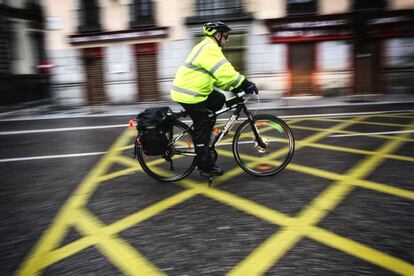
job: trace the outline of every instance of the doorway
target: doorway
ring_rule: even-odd
[[[315,43],[293,43],[289,45],[289,65],[291,76],[291,89],[289,94],[293,96],[304,95],[313,95],[315,91],[314,92],[314,87],[312,77],[315,66]]]
[[[85,48],[83,54],[84,63],[86,74],[86,89],[88,104],[91,105],[95,105],[102,104],[106,103],[105,87],[104,82],[104,70],[102,48]]]
[[[160,101],[160,95],[159,90],[157,66],[158,48],[156,43],[145,43],[141,44],[136,44],[135,47],[136,60],[137,80],[137,88],[138,90],[137,99],[139,102]]]

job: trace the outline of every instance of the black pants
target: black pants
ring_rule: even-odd
[[[214,90],[208,97],[206,101],[195,104],[188,104],[180,103],[184,108],[193,121],[194,122],[195,142],[197,156],[196,161],[198,168],[205,170],[210,170],[214,165],[214,160],[210,153],[209,147],[211,136],[212,131],[215,123],[215,118],[208,117],[209,115],[221,109],[225,102],[225,96],[221,93]]]

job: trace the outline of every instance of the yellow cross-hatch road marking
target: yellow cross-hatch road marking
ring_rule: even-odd
[[[357,121],[354,123],[359,124],[383,126],[397,127],[399,128],[403,127],[404,128],[408,126],[404,124],[386,123],[377,122],[365,121]],[[349,121],[349,119],[341,119],[323,118],[309,118],[308,120],[322,121],[331,122],[340,122]],[[414,126],[413,127],[414,129]]]
[[[125,275],[159,275],[164,273],[139,252],[139,248],[134,248],[126,241],[119,237],[119,233],[159,214],[197,195],[203,195],[278,226],[280,230],[272,235],[229,272],[230,275],[259,275],[265,272],[305,237],[309,238],[394,272],[409,275],[414,275],[414,265],[369,247],[315,226],[332,210],[356,187],[360,187],[408,199],[414,201],[414,192],[383,184],[373,182],[363,179],[387,158],[408,162],[414,161],[412,157],[393,154],[404,143],[413,141],[407,133],[391,137],[383,135],[371,135],[374,137],[389,140],[375,152],[321,144],[317,142],[334,133],[357,133],[345,130],[349,126],[360,123],[366,118],[381,115],[364,115],[345,120],[332,118],[338,124],[327,129],[303,127],[292,124],[305,121],[309,118],[297,118],[289,121],[292,128],[307,129],[318,132],[302,140],[297,141],[296,151],[307,147],[360,154],[367,156],[344,175],[292,163],[286,169],[327,179],[333,182],[303,210],[296,217],[291,217],[275,210],[217,188],[208,188],[206,183],[201,183],[187,178],[175,183],[186,189],[108,225],[103,224],[97,217],[86,209],[86,205],[99,185],[106,181],[142,171],[137,161],[123,155],[123,151],[132,147],[128,144],[137,133],[129,130],[125,131],[82,182],[67,201],[16,273],[20,275],[38,275],[47,267],[91,246],[95,246],[105,257]],[[282,150],[265,156],[258,161],[256,157],[242,156],[253,166],[265,161],[271,164],[278,164],[277,158],[286,152]],[[241,168],[236,167],[216,179],[214,187],[218,187],[226,181],[244,173]],[[60,246],[70,227],[78,230],[82,237],[68,244]],[[232,151],[218,147],[219,156],[233,158]],[[126,168],[113,172],[108,171],[114,162]],[[160,161],[154,160],[150,164],[155,165]],[[232,137],[226,137],[225,141],[230,142]],[[398,115],[410,115],[413,113],[402,113]],[[266,128],[260,131],[266,132]]]
[[[358,164],[349,172],[347,177],[334,183],[320,194],[311,204],[297,216],[298,220],[306,226],[311,226],[315,225],[340,203],[352,190],[352,180],[364,178],[382,162],[382,155],[369,157]],[[281,231],[276,233],[267,240],[231,271],[230,275],[260,275],[265,272],[299,241],[307,234],[303,230],[297,231],[298,227],[284,227]],[[405,274],[414,273],[414,266],[402,261],[398,262],[378,262],[377,258],[378,254],[364,255],[366,260],[381,266],[389,270]],[[378,152],[386,154],[394,151],[400,147],[402,143],[402,139],[397,139],[389,142],[379,148]],[[361,255],[356,250],[354,255]],[[399,135],[405,138],[408,134]],[[400,266],[402,262],[405,266]],[[361,247],[353,247],[357,249]],[[366,252],[371,253],[371,251]]]
[[[80,210],[84,209],[87,202],[100,182],[96,181],[107,171],[111,164],[111,158],[118,153],[120,148],[127,143],[131,135],[128,129],[115,143],[94,169],[88,175],[75,191],[59,212],[56,218],[40,240],[22,266],[17,272],[18,275],[38,275],[46,266],[51,264],[46,256],[59,246],[69,229],[72,225],[79,226],[79,221],[85,221],[84,216],[79,216]],[[136,275],[136,269],[153,275],[158,274],[163,274],[147,261],[134,250],[130,246],[126,246],[124,242],[116,242],[113,238],[102,241],[102,238],[89,238],[89,240],[95,240],[99,246],[103,254],[107,256],[117,267],[127,275]],[[87,228],[83,223],[81,230],[90,237],[89,229],[103,228],[95,219],[95,224],[89,223]],[[137,260],[138,265],[133,265],[129,266],[122,258],[128,258]],[[116,256],[112,253],[111,248],[122,253],[120,256]],[[89,220],[94,216],[88,216]]]

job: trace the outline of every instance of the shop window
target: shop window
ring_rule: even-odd
[[[196,11],[198,16],[224,15],[229,14],[238,14],[242,13],[242,0],[224,0],[226,1],[220,0],[197,0],[197,6]]]
[[[414,86],[414,78],[412,77],[414,72],[414,38],[393,38],[384,41],[384,46],[385,50],[383,54],[383,66],[382,71],[385,78],[385,87],[387,87],[389,93],[412,93],[412,89]]]
[[[354,11],[373,10],[385,10],[387,6],[387,1],[385,0],[353,0],[352,4],[352,8]]]
[[[147,27],[154,26],[154,20],[153,1],[149,0],[134,0],[130,8],[131,21],[130,24],[131,28]]]
[[[317,68],[321,71],[340,71],[349,70],[351,65],[350,63],[351,59],[351,45],[343,41],[327,41],[321,42],[317,44],[317,55],[318,53]]]
[[[287,0],[287,12],[288,16],[301,15],[307,15],[316,14],[317,12],[317,1],[315,0]]]
[[[78,31],[81,32],[97,32],[101,31],[100,22],[100,10],[98,5],[97,0],[81,0],[83,1],[79,1],[80,5],[79,16],[79,26]]]

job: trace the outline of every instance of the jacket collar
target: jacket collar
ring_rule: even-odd
[[[223,48],[218,44],[218,42],[212,37],[206,36],[205,41],[208,41],[212,43],[221,49]]]

